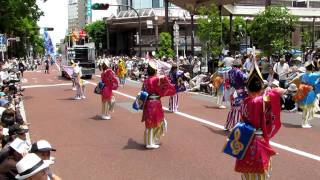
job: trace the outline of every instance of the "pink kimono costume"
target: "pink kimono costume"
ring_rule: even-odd
[[[102,96],[102,100],[103,102],[110,101],[113,95],[112,90],[112,83],[111,85],[112,81],[111,80],[116,78],[115,75],[115,73],[110,69],[108,69],[101,74],[101,79],[105,85],[103,89],[101,94]]]
[[[236,160],[235,171],[242,173],[246,176],[254,174],[256,176],[262,176],[267,177],[270,169],[270,157],[276,154],[276,153],[269,144],[269,140],[277,133],[281,126],[280,117],[280,94],[274,90],[271,90],[266,92],[263,96],[252,96],[250,95],[245,99],[243,104],[242,121],[247,122],[254,126],[257,130],[253,139],[247,150],[247,151],[243,159],[239,160]]]
[[[142,122],[145,122],[146,131],[145,132],[145,141],[146,145],[152,145],[156,143],[164,133],[166,129],[166,122],[164,119],[164,112],[162,108],[162,104],[160,98],[166,96],[173,96],[176,92],[175,85],[171,84],[169,78],[165,76],[149,76],[144,82],[142,89],[149,94],[148,98],[144,105],[143,110]]]

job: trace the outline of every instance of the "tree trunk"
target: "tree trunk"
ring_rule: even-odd
[[[272,0],[266,0],[265,3],[266,8],[267,7],[271,5]]]

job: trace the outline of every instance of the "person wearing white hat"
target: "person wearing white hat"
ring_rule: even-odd
[[[271,88],[279,88],[279,81],[277,80],[273,80],[271,84]]]
[[[298,89],[296,85],[293,83],[291,83],[287,89],[286,93],[282,96],[282,109],[289,112],[296,112],[298,109],[298,105],[294,100],[294,96],[295,96]]]
[[[50,164],[50,162],[48,161],[41,160],[41,158],[36,155],[37,154],[31,153],[29,154],[28,154],[17,163],[16,166],[18,173],[19,174],[15,176],[16,179],[21,180],[48,180],[48,168]]]
[[[312,127],[310,123],[310,122],[314,117],[315,112],[318,110],[318,101],[319,103],[317,96],[320,92],[315,88],[313,87],[318,87],[319,83],[318,79],[320,78],[320,74],[319,72],[313,73],[314,67],[314,65],[312,61],[308,61],[305,63],[306,73],[302,73],[302,75],[297,78],[299,82],[299,85],[297,94],[295,97],[295,101],[298,102],[299,107],[303,110],[302,115],[302,128],[310,128]]]
[[[148,97],[145,103],[144,103],[142,120],[145,124],[145,132],[144,136],[145,144],[147,149],[156,149],[160,147],[159,145],[160,137],[164,135],[164,134],[167,129],[167,125],[166,121],[164,117],[164,113],[162,108],[161,97],[167,96],[171,96],[176,94],[176,89],[174,85],[170,83],[169,77],[165,76],[157,76],[157,67],[154,61],[149,61],[148,63],[147,72],[148,76],[146,80],[145,80],[141,89],[145,92],[148,93]]]
[[[82,68],[79,66],[80,62],[76,62],[78,63],[75,63],[74,69],[75,83],[76,91],[76,95],[74,99],[77,100],[84,99],[86,98],[84,92],[84,80],[81,79],[82,75]]]
[[[34,153],[39,156],[42,160],[46,161],[50,161],[50,165],[54,164],[54,162],[55,158],[50,155],[51,153],[51,151],[56,151],[56,149],[54,149],[48,141],[44,140],[40,140],[34,143],[33,142],[30,152],[33,153]],[[50,170],[52,169],[48,169],[48,177],[52,180],[60,180],[61,178],[59,177]]]

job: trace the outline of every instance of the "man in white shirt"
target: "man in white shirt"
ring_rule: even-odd
[[[133,66],[133,61],[129,58],[128,60],[127,58],[126,65],[127,73],[127,77],[131,78],[129,77],[131,77],[131,73]]]
[[[197,56],[194,57],[193,68],[193,75],[195,76],[200,74],[201,70],[201,63]]]
[[[287,79],[287,76],[290,71],[289,65],[288,65],[283,57],[282,59],[281,57],[280,62],[279,62],[274,65],[273,70],[278,75],[279,83],[281,88],[285,88],[285,84]]]
[[[253,64],[253,55],[251,54],[250,53],[249,57],[248,57],[243,65],[243,68],[248,72],[250,72],[251,68]]]

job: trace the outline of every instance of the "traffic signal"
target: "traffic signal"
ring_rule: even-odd
[[[109,8],[109,4],[105,3],[96,3],[94,4],[90,7],[94,10],[107,10]]]
[[[44,27],[44,31],[53,31],[54,29],[55,28],[49,27]]]

